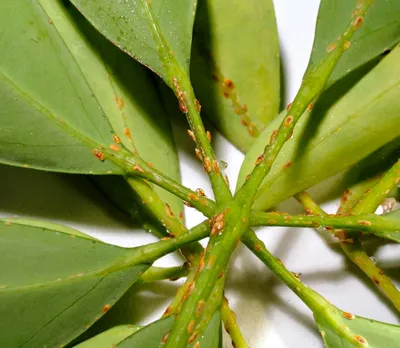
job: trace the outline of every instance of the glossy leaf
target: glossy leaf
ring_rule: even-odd
[[[10,219],[0,221],[0,261],[2,265],[7,265],[0,274],[0,322],[1,344],[5,347],[55,347],[67,344],[84,331],[104,314],[140,276],[150,265],[144,264],[128,267],[121,264],[128,255],[132,255],[134,251],[105,244],[94,239],[73,232],[69,229],[51,224],[33,222],[30,226],[28,220]]]
[[[195,91],[201,102],[202,110],[225,136],[242,151],[247,151],[262,130],[278,113],[280,100],[280,68],[278,38],[273,4],[272,0],[252,0],[244,2],[239,0],[230,1],[218,0],[208,0],[199,2],[194,29],[194,39],[192,52],[191,75]]]
[[[354,26],[358,27],[351,40],[346,44],[347,48],[343,54],[328,81],[328,86],[385,51],[391,48],[400,41],[400,4],[399,0],[374,1],[364,17],[359,17],[360,0],[321,0],[316,27],[316,32],[308,70],[311,70],[321,62],[327,52],[336,49],[332,45],[342,34],[350,21],[354,21]]]
[[[75,348],[109,348],[123,340],[127,337],[138,331],[140,328],[139,326],[129,325],[119,325],[101,333],[92,338],[85,341],[75,346]]]
[[[353,338],[358,347],[378,348],[385,347],[397,347],[400,340],[400,326],[397,326],[353,315],[349,313],[345,313],[350,319],[338,315],[335,325],[339,326],[346,327],[348,331],[354,334]],[[326,348],[352,348],[357,346],[337,334],[336,330],[328,323],[326,321],[322,315],[315,315],[315,320],[318,326]]]
[[[81,0],[72,0],[72,2],[95,27],[108,39],[114,43],[120,48],[164,78],[167,84],[173,84],[167,73],[165,62],[167,55],[171,54],[175,56],[180,66],[188,72],[189,68],[192,31],[197,2],[193,0],[177,0],[173,1],[154,0],[150,2],[146,0],[111,1],[105,0],[91,1]],[[161,35],[168,47],[159,47],[154,37]]]
[[[150,162],[158,169],[168,176],[176,180],[180,180],[178,157],[170,126],[157,91],[146,69],[105,39],[82,17],[72,5],[65,5],[62,0],[39,0],[65,44],[78,64],[84,76],[110,123],[115,133],[124,146],[132,151],[137,151],[142,158]],[[125,179],[120,177],[97,177],[98,185],[107,195],[111,199],[129,213],[137,209],[132,196],[132,189]],[[162,200],[168,202],[174,212],[178,214],[182,209],[182,203],[180,199],[160,188],[153,186],[155,190]],[[116,200],[115,193],[121,194],[125,193]],[[114,148],[117,149],[119,145],[114,142]]]
[[[27,1],[18,0],[10,2],[0,2],[0,49],[2,53],[0,60],[0,102],[2,106],[0,113],[0,162],[10,164],[54,171],[78,173],[94,173],[105,174],[109,172],[122,173],[121,169],[108,161],[99,161],[92,153],[94,149],[108,148],[113,139],[113,132],[109,123],[75,61],[37,0]]]
[[[166,334],[172,329],[175,317],[171,316],[155,322],[145,327],[140,330],[116,345],[116,347],[123,348],[139,347],[156,348],[162,347],[161,341],[167,338]],[[204,335],[200,339],[193,341],[193,346],[198,340],[200,343],[200,347],[205,348],[218,348],[222,347],[222,331],[220,314],[216,312],[210,321]]]
[[[349,91],[350,77],[331,87],[314,108],[311,113],[306,112],[295,127],[293,137],[285,144],[273,165],[271,171],[265,180],[257,196],[254,208],[258,210],[264,210],[321,181],[353,165],[388,142],[400,135],[400,106],[398,102],[400,95],[400,46],[387,56],[371,71],[358,82]],[[272,134],[281,122],[285,114],[281,114],[262,134],[248,153],[242,166],[238,182],[239,188],[253,167],[256,160],[268,143]]]

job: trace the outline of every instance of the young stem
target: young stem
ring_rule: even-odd
[[[266,248],[263,242],[258,239],[253,231],[249,231],[242,239],[242,242],[278,277],[308,306],[315,316],[319,316],[324,318],[325,322],[327,322],[338,335],[345,339],[356,347],[366,348],[365,346],[357,340],[357,333],[352,332],[345,324],[343,320],[342,312],[332,305],[324,298],[316,292],[301,282],[301,280],[292,273],[288,271],[281,261],[273,256]]]
[[[182,264],[184,265],[173,267],[167,268],[155,267],[153,266],[146,270],[144,274],[139,279],[138,283],[143,284],[163,280],[167,280],[167,279],[172,281],[187,276],[189,268],[187,263]]]
[[[232,311],[231,311],[229,307],[228,301],[225,297],[221,309],[221,317],[224,323],[225,330],[230,336],[232,340],[232,345],[237,348],[247,348],[249,347],[241,332],[236,320],[236,314]]]
[[[275,160],[284,144],[290,137],[296,124],[311,102],[315,102],[318,97],[323,91],[328,80],[342,54],[345,49],[345,45],[350,39],[359,25],[358,19],[362,17],[374,0],[367,0],[360,3],[358,10],[358,18],[350,22],[348,26],[344,32],[334,44],[335,49],[327,53],[324,59],[315,68],[309,65],[305,74],[300,88],[285,118],[282,122],[279,128],[270,139],[270,143],[265,147],[264,151],[257,159],[253,170],[245,183],[241,188],[238,193],[243,195],[245,199],[249,199],[253,201],[257,192],[265,177],[269,172]]]

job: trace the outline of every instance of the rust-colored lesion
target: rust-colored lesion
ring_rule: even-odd
[[[250,114],[246,105],[241,103],[236,91],[235,85],[233,81],[229,78],[224,77],[221,72],[215,64],[213,64],[215,70],[212,75],[212,78],[216,83],[220,90],[222,94],[225,98],[230,100],[233,109],[235,113],[240,117],[242,125],[244,125],[247,129],[249,134],[253,137],[259,137],[260,132],[255,123],[251,118]]]

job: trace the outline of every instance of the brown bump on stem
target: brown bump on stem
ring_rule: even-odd
[[[193,207],[189,202],[185,201],[183,201],[183,204],[188,207],[191,208]]]
[[[120,144],[121,142],[121,141],[120,137],[116,134],[114,134],[113,137],[113,141],[116,143]]]
[[[203,168],[204,170],[207,174],[211,172],[212,168],[211,162],[209,158],[210,157],[206,157],[204,160],[203,164]]]
[[[291,220],[292,218],[292,216],[288,215],[286,216],[284,216],[284,220]]]
[[[259,252],[259,251],[263,250],[262,249],[261,245],[255,245],[255,250]]]
[[[227,175],[224,175],[224,179],[228,187],[229,187],[230,183],[229,184],[229,179]]]
[[[371,278],[373,282],[377,285],[381,284],[380,283],[379,279],[375,276],[372,276]]]
[[[352,14],[352,18],[353,18],[359,14],[359,9],[357,9],[353,11]]]
[[[200,273],[204,268],[205,263],[203,253],[199,261],[199,264],[197,270],[198,273]]]
[[[186,293],[187,297],[191,295],[195,288],[195,283],[193,280],[188,286],[187,291]]]
[[[107,312],[111,307],[111,305],[109,304],[107,304],[103,306],[102,311],[103,314]]]
[[[263,155],[262,153],[256,160],[255,165],[257,165],[261,164],[265,157],[264,153]]]
[[[356,319],[355,318],[354,314],[347,312],[342,312],[342,316],[347,319],[350,320]]]
[[[350,41],[346,41],[344,44],[343,48],[345,49],[343,50],[346,50],[350,48],[351,44],[351,42]]]
[[[353,29],[355,30],[359,28],[363,22],[363,17],[359,16],[354,22],[353,25]]]
[[[207,131],[206,134],[208,140],[211,144],[212,137],[210,131]]]
[[[197,188],[195,191],[198,196],[204,196],[202,197],[206,196],[204,190],[201,188]]]
[[[245,179],[247,182],[250,178],[251,174],[248,174]]]
[[[277,134],[278,134],[278,130],[274,130],[271,135],[269,144],[271,145],[272,144],[275,142]]]
[[[191,320],[188,325],[187,330],[188,334],[190,335],[193,331],[195,324],[195,320]]]
[[[196,314],[195,312],[196,317],[199,317],[205,306],[205,302],[204,299],[202,299],[197,303],[196,310]]]
[[[217,221],[213,223],[212,228],[210,234],[210,236],[214,236],[221,233],[223,229],[224,225],[224,222],[222,221]]]
[[[125,127],[124,130],[124,135],[129,138],[131,138],[131,133],[129,128],[127,127]]]
[[[244,119],[243,120],[242,118],[241,123],[243,126],[248,126],[248,122]]]
[[[132,169],[135,171],[142,173],[144,173],[144,171],[139,165],[135,164],[136,165],[132,166]]]
[[[215,74],[213,72],[212,76],[213,80],[217,82],[219,82],[219,77]]]
[[[163,317],[169,316],[171,314],[173,309],[172,306],[168,306],[164,313],[163,312]]]
[[[283,167],[285,169],[289,168],[292,164],[292,162],[290,161],[286,163]]]
[[[192,193],[189,193],[188,197],[190,200],[197,201],[199,200],[199,198],[196,194]]]
[[[290,115],[286,117],[283,123],[284,126],[287,127],[291,127],[291,124],[292,126],[294,120],[293,116]]]
[[[165,208],[168,216],[172,218],[174,217],[174,214],[169,204],[167,203],[165,203]]]
[[[327,50],[328,53],[332,52],[337,46],[337,44],[335,43],[331,43],[333,44],[328,45]]]
[[[218,278],[218,279],[222,278],[224,275],[224,271],[223,270],[219,273]]]
[[[366,220],[358,220],[357,223],[364,226],[371,226],[371,222]]]
[[[195,100],[195,105],[196,109],[200,114],[201,110],[201,106],[200,102],[196,99]]]
[[[201,342],[197,341],[194,346],[194,348],[200,348],[200,343]]]
[[[275,259],[282,265],[284,265],[281,259],[277,258]]]
[[[93,149],[92,154],[93,152],[93,154],[98,160],[103,161],[105,160],[105,156],[104,155],[101,151],[97,149]]]
[[[219,165],[217,160],[213,160],[213,167],[214,171],[218,174],[220,173],[220,170]]]
[[[124,107],[124,101],[120,98],[117,96],[116,95],[115,100],[116,104],[121,111]]]
[[[355,335],[357,336],[354,336],[355,340],[356,340],[360,343],[367,347],[368,345],[368,344],[367,340],[363,337],[359,335]]]
[[[194,332],[189,338],[187,342],[190,344],[191,343],[197,338],[198,333],[196,332]]]
[[[201,161],[202,161],[202,156],[200,150],[197,148],[195,148],[195,154],[197,158]]]
[[[290,111],[292,104],[293,103],[288,103],[290,104],[287,104],[286,110],[289,111]]]
[[[232,80],[228,78],[225,78],[224,80],[224,84],[227,88],[232,89],[234,88],[234,84]]]
[[[188,134],[193,141],[196,142],[196,139],[194,134],[192,130],[189,129],[187,130]]]
[[[171,238],[169,237],[164,237],[162,238],[161,239],[161,240],[166,241],[171,240]]]
[[[162,342],[161,340],[162,344],[165,344],[167,341],[169,335],[169,331],[165,334],[164,335],[162,338]]]
[[[115,151],[119,151],[120,149],[120,147],[119,146],[115,144],[112,144],[108,147],[112,150]]]
[[[276,224],[278,222],[275,220],[268,220],[268,223],[272,224]]]
[[[311,102],[307,107],[307,111],[310,111],[308,112],[312,111],[313,107],[313,105]]]
[[[229,92],[228,91],[224,91],[223,94],[225,98],[229,98]]]
[[[208,269],[212,267],[214,265],[216,257],[214,256],[216,255],[211,254],[208,259],[206,266]]]

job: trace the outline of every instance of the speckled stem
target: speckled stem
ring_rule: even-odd
[[[140,284],[144,284],[157,281],[164,280],[169,280],[173,281],[183,277],[187,276],[189,268],[187,263],[185,263],[180,266],[166,268],[153,266],[146,270],[144,274],[140,277],[138,283]]]
[[[345,325],[344,320],[343,313],[315,291],[308,287],[297,277],[285,267],[281,261],[273,256],[266,248],[263,242],[258,239],[253,231],[249,231],[242,239],[242,242],[278,277],[307,305],[314,314],[314,316],[319,316],[324,318],[326,323],[330,325],[337,335],[341,337],[356,347],[365,348],[365,345],[361,344],[356,338],[358,333],[353,332]]]
[[[323,90],[340,57],[345,49],[345,45],[351,38],[358,26],[356,20],[351,20],[345,31],[333,45],[336,48],[328,52],[322,62],[314,68],[308,68],[305,74],[300,88],[286,116],[282,122],[277,132],[274,132],[269,144],[265,148],[263,153],[257,158],[254,169],[238,193],[245,192],[247,197],[253,200],[266,175],[268,174],[275,160],[286,141],[290,138],[296,124],[311,103],[316,101],[316,100]],[[372,3],[372,0],[368,0],[361,2],[358,11],[359,16],[362,17]]]
[[[400,220],[390,219],[383,216],[372,214],[348,215],[326,215],[328,214],[321,215],[321,211],[318,209],[315,213],[319,215],[292,215],[273,213],[253,212],[250,219],[250,226],[277,226],[300,227],[308,228],[311,227],[324,227],[329,231],[333,232],[333,229],[345,229],[358,231],[362,231],[365,233],[371,233],[383,238],[392,239],[389,232],[396,232],[400,231]]]

